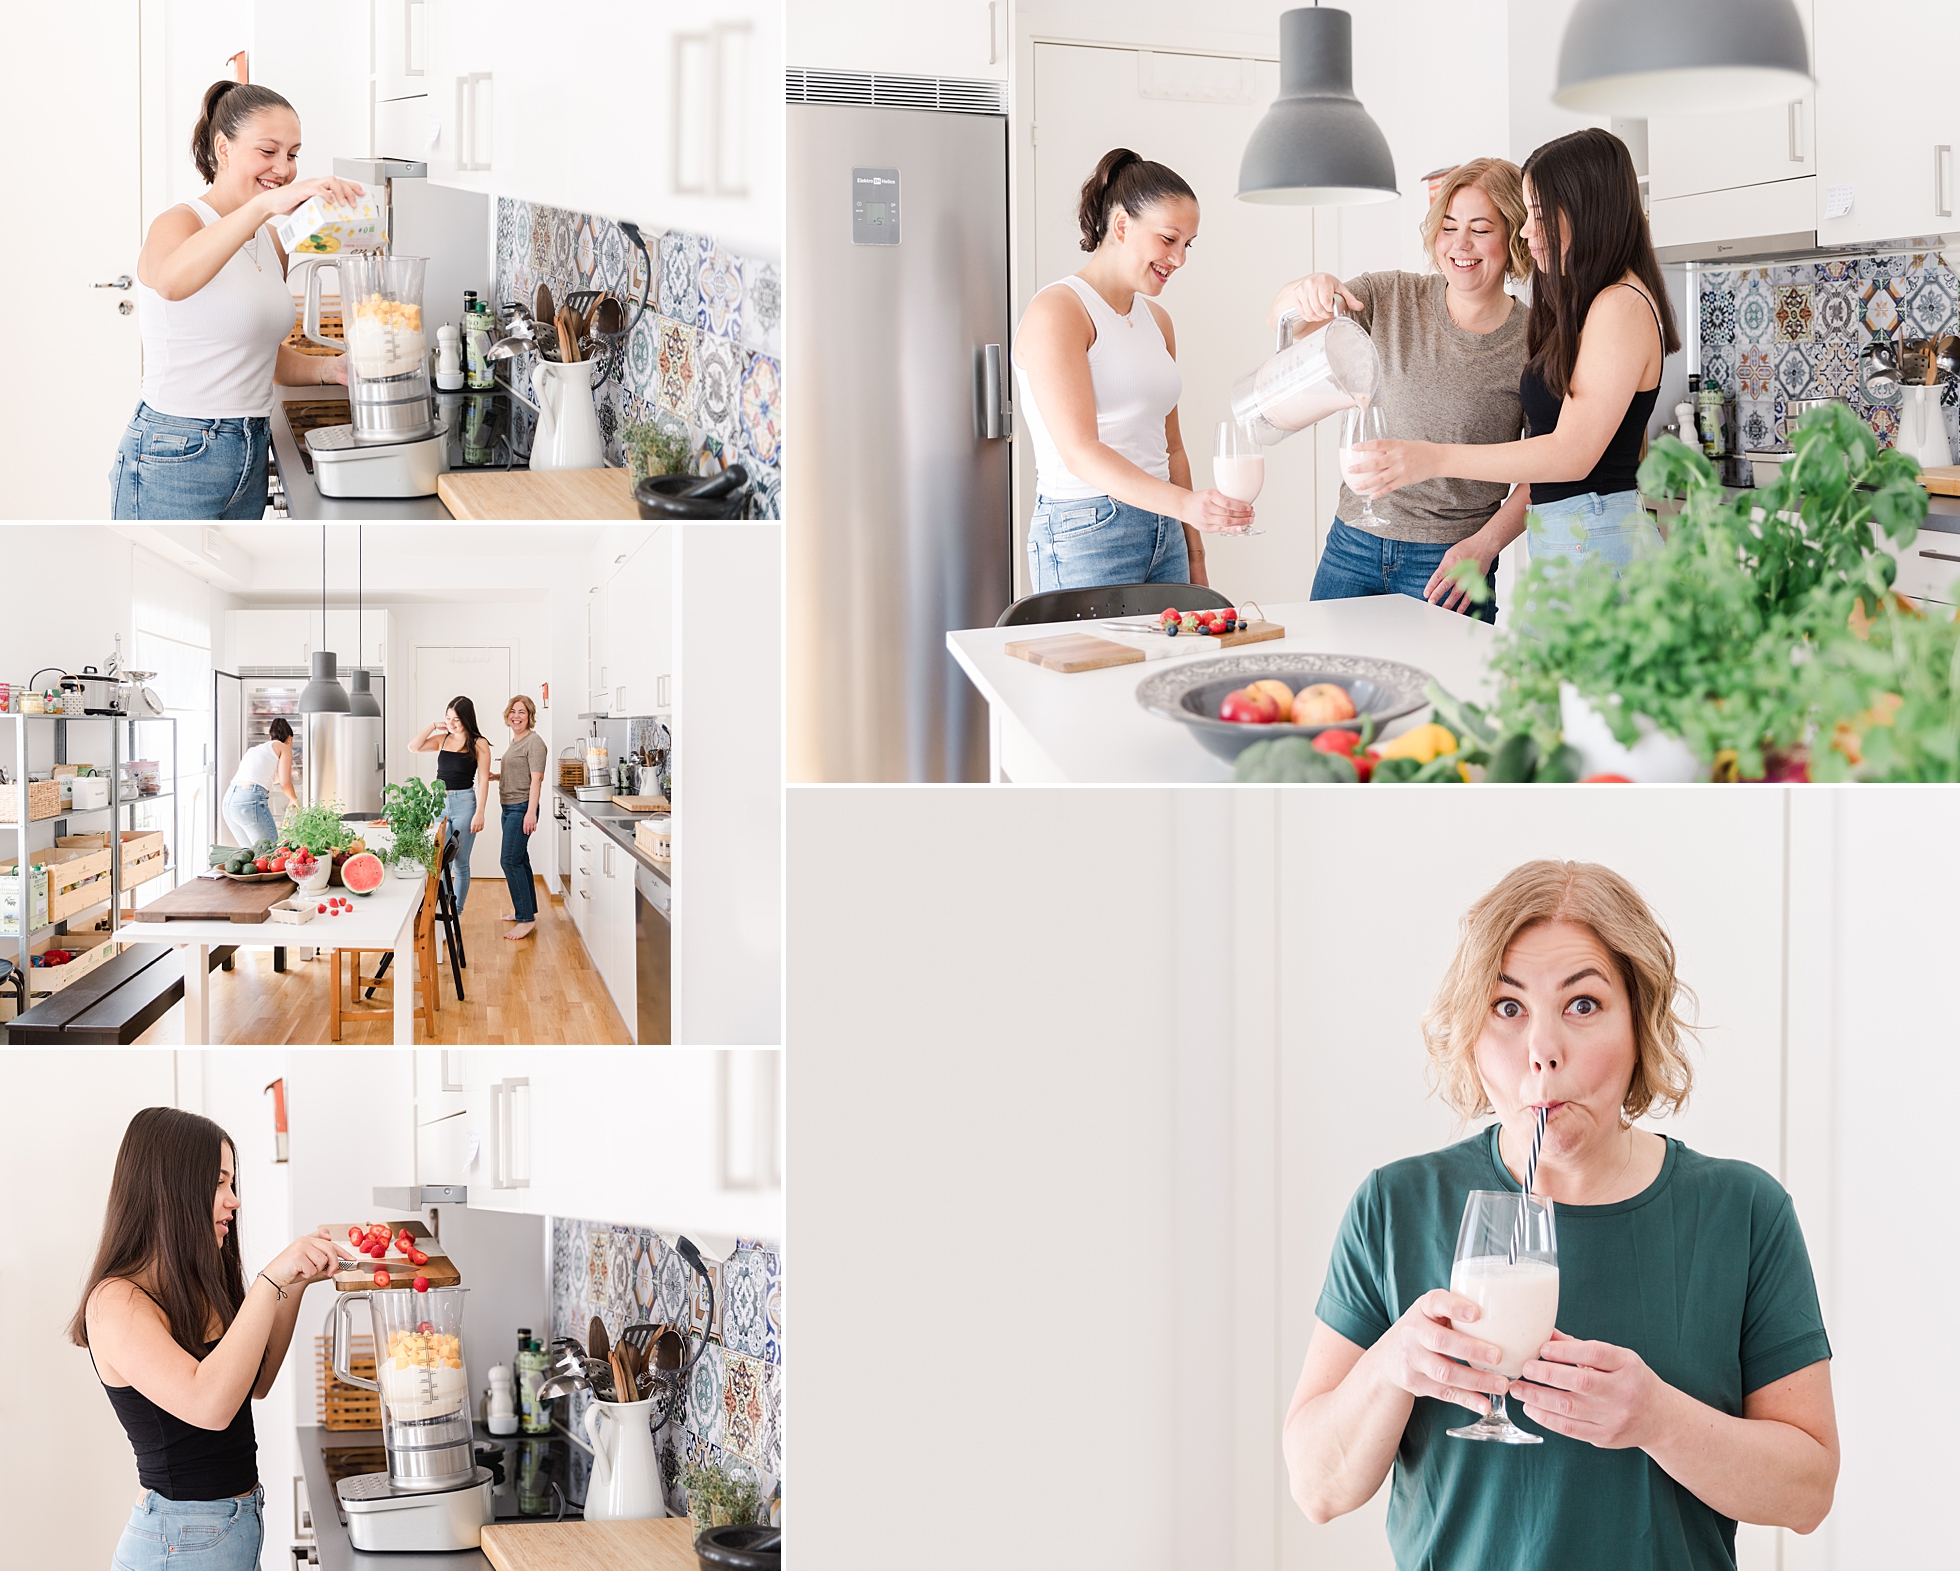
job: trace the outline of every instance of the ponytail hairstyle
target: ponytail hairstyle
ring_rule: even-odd
[[[215,183],[218,171],[215,144],[216,135],[223,134],[228,141],[237,141],[247,120],[261,111],[277,108],[293,111],[290,102],[267,87],[222,80],[212,84],[204,96],[201,115],[192,132],[191,153],[198,172],[208,184]]]
[[[1196,202],[1195,194],[1185,180],[1163,164],[1147,161],[1130,149],[1120,147],[1105,154],[1081,189],[1078,214],[1081,231],[1080,249],[1094,253],[1108,234],[1111,210],[1119,207],[1133,218],[1162,201],[1181,197]]]
[[[294,733],[288,721],[282,717],[273,719],[268,727],[268,735],[270,740],[276,742],[290,741]]]

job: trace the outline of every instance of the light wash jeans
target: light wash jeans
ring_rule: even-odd
[[[223,802],[223,815],[234,831],[244,836],[244,844],[248,849],[262,839],[278,840],[278,827],[269,806],[269,792],[265,786],[256,784],[237,784],[230,788]]]
[[[1399,594],[1424,600],[1426,587],[1450,547],[1446,544],[1399,541],[1368,532],[1335,518],[1314,577],[1310,598],[1316,600]],[[1491,623],[1496,618],[1495,594],[1480,607],[1466,603],[1460,611]],[[1493,559],[1488,577],[1494,587],[1498,559]]]
[[[112,489],[112,517],[121,520],[153,519],[258,520],[265,514],[270,420],[266,417],[195,418],[161,414],[141,402],[117,449],[108,478]]]
[[[1531,508],[1527,518],[1527,536],[1531,558],[1559,557],[1574,561],[1601,560],[1608,563],[1616,577],[1635,559],[1661,549],[1663,542],[1654,519],[1640,505],[1637,490],[1604,495],[1590,493]]]
[[[1068,500],[1038,499],[1027,539],[1032,585],[1036,592],[1137,583],[1189,583],[1188,553],[1181,521],[1105,497]]]
[[[452,866],[455,906],[459,918],[463,909],[470,885],[469,861],[475,834],[471,827],[476,811],[476,789],[471,787],[447,792],[445,799],[445,813],[449,823],[451,837],[456,841],[457,849]]]
[[[262,1485],[247,1496],[217,1501],[174,1501],[148,1490],[134,1508],[114,1554],[112,1571],[258,1571],[264,1536],[264,1491]]]

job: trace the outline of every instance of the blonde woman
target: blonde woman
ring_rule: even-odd
[[[503,717],[514,736],[497,770],[502,817],[502,865],[514,908],[505,919],[516,924],[504,935],[507,940],[521,940],[535,931],[536,899],[534,875],[528,854],[528,839],[538,826],[540,798],[548,762],[547,746],[534,730],[536,706],[528,696],[519,695],[511,700]]]
[[[1493,1119],[1468,1140],[1373,1171],[1353,1198],[1339,1232],[1283,1440],[1294,1499],[1319,1524],[1364,1505],[1394,1470],[1387,1525],[1396,1565],[1442,1571],[1525,1566],[1636,1565],[1656,1571],[1732,1571],[1738,1520],[1811,1532],[1831,1508],[1839,1457],[1825,1328],[1801,1231],[1787,1192],[1760,1168],[1699,1153],[1634,1121],[1684,1105],[1692,1088],[1672,943],[1627,881],[1598,865],[1539,860],[1516,868],[1465,914],[1459,948],[1423,1026],[1440,1091],[1463,1117]],[[1517,1191],[1539,1107],[1548,1115],[1534,1192],[1553,1203],[1559,1250],[1558,1326],[1514,1382],[1474,1367],[1499,1361],[1479,1335],[1479,1306],[1447,1289],[1459,1219],[1471,1190]],[[1515,1424],[1544,1437],[1524,1458],[1445,1434],[1502,1393]]]
[[[1316,331],[1333,317],[1336,299],[1370,333],[1382,361],[1381,406],[1390,435],[1453,443],[1513,442],[1524,428],[1519,382],[1526,358],[1527,309],[1506,291],[1506,281],[1527,277],[1532,263],[1524,235],[1528,216],[1519,168],[1503,159],[1479,158],[1461,165],[1446,178],[1420,229],[1434,271],[1367,273],[1343,283],[1332,274],[1311,274],[1282,288],[1268,316],[1274,327],[1288,308],[1299,312],[1295,335]],[[1461,561],[1474,559],[1487,580],[1493,580],[1499,551],[1523,530],[1527,490],[1485,481],[1433,479],[1397,492],[1379,529],[1363,530],[1343,521],[1358,514],[1361,500],[1345,483],[1312,588],[1313,600],[1402,593],[1493,620],[1495,600],[1475,608],[1449,572]]]

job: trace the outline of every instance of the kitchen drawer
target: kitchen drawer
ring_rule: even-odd
[[[1913,541],[1895,549],[1898,571],[1894,586],[1897,591],[1916,600],[1929,601],[1950,607],[1960,602],[1960,596],[1956,596],[1956,581],[1960,581],[1960,535],[1921,529]]]

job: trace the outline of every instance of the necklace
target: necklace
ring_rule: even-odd
[[[260,262],[258,249],[260,234],[255,230],[253,234],[250,246],[250,257],[256,270],[262,273],[263,269]]]

